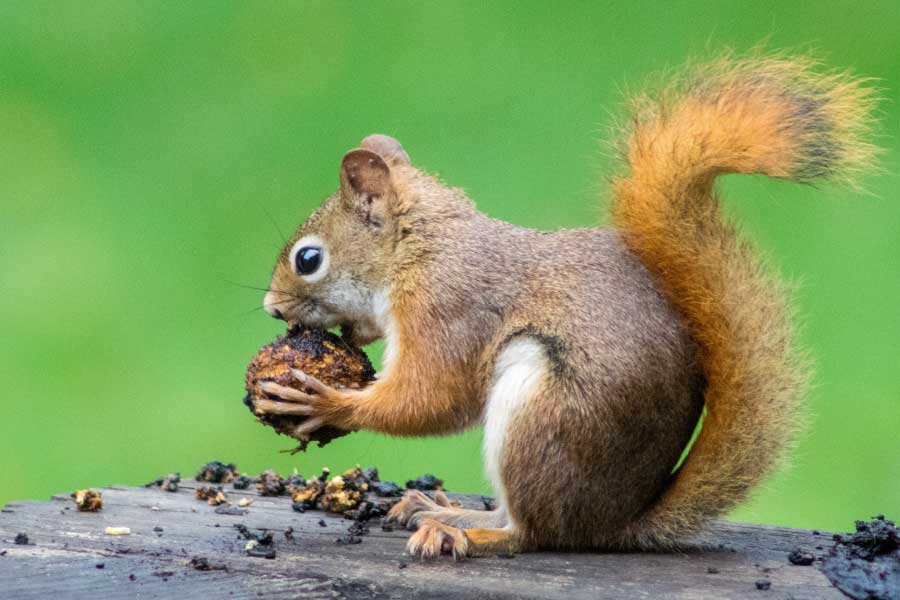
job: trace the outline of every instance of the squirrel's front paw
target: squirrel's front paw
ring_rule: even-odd
[[[295,415],[308,417],[294,432],[296,436],[303,436],[327,425],[344,429],[348,429],[345,418],[342,418],[351,407],[345,400],[342,392],[324,384],[317,379],[297,369],[291,369],[291,373],[303,387],[302,391],[270,381],[263,381],[259,383],[260,388],[268,395],[279,400],[257,400],[255,404],[256,412],[278,415]]]

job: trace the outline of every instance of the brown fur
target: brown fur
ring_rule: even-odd
[[[783,293],[719,211],[712,183],[723,172],[760,173],[803,181],[852,173],[868,158],[871,148],[860,141],[868,105],[865,89],[837,75],[816,76],[804,62],[777,59],[723,60],[693,71],[655,100],[639,99],[627,147],[628,175],[616,181],[612,228],[538,232],[495,221],[478,212],[465,195],[412,166],[402,146],[387,136],[370,136],[343,160],[340,189],[299,230],[277,263],[266,308],[286,319],[321,327],[346,325],[358,343],[387,335],[388,365],[377,381],[362,391],[325,390],[305,398],[318,422],[403,436],[458,432],[491,414],[487,402],[504,374],[503,354],[523,340],[539,349],[540,382],[517,405],[505,430],[496,485],[504,505],[486,518],[411,497],[391,514],[396,521],[423,525],[409,547],[422,554],[489,552],[538,549],[669,548],[745,498],[750,488],[769,472],[791,440],[806,376],[793,348]],[[287,251],[296,240],[311,234],[326,240],[331,263],[327,275],[311,285],[292,273]],[[689,457],[675,476],[670,475],[698,420],[704,401],[709,415]]]

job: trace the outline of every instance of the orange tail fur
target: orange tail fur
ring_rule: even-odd
[[[781,285],[768,275],[747,241],[742,239],[720,211],[713,183],[718,174],[755,173],[802,182],[850,177],[867,164],[875,149],[864,141],[873,101],[870,89],[842,74],[815,75],[810,62],[799,58],[724,59],[694,69],[657,99],[639,98],[626,151],[630,173],[616,182],[612,219],[629,246],[658,278],[701,348],[700,362],[707,378],[706,419],[690,454],[663,494],[623,533],[622,547],[672,548],[681,537],[698,531],[709,519],[722,515],[748,496],[748,492],[776,466],[796,431],[807,377],[805,366],[794,349],[787,305]]]

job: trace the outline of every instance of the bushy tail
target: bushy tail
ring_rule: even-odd
[[[682,316],[700,348],[700,362],[707,378],[706,419],[686,461],[658,500],[623,533],[622,547],[671,548],[684,536],[697,532],[707,521],[732,509],[777,463],[796,431],[807,376],[805,367],[795,352],[783,288],[769,275],[748,244],[721,213],[713,186],[716,176],[729,173],[756,173],[803,182],[847,178],[865,166],[874,149],[864,141],[873,100],[871,90],[842,74],[816,75],[809,60],[777,58],[726,59],[695,68],[656,99],[639,98],[626,150],[629,174],[617,181],[611,217],[628,244],[654,274]]]

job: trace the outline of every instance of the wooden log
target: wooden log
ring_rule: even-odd
[[[195,481],[185,480],[178,492],[118,486],[103,489],[104,508],[98,513],[79,513],[67,493],[47,501],[10,502],[0,514],[0,573],[0,598],[106,598],[129,597],[269,598],[292,597],[327,598],[557,598],[566,600],[608,598],[796,598],[843,598],[815,566],[791,566],[786,554],[798,546],[823,556],[831,535],[787,528],[719,522],[688,552],[673,554],[623,553],[571,554],[545,552],[503,557],[422,562],[403,554],[408,531],[382,531],[378,520],[370,521],[370,532],[356,545],[336,544],[336,539],[347,534],[351,520],[317,511],[294,512],[289,497],[259,497],[255,490],[233,490],[230,484],[223,486],[233,503],[244,497],[255,500],[243,516],[217,514],[211,506],[194,498]],[[248,556],[234,524],[275,532],[277,556],[272,560]],[[480,496],[450,495],[469,507],[481,508]],[[190,566],[192,557],[204,557],[215,570],[202,571]],[[130,527],[131,535],[116,537],[104,534],[105,527]],[[30,538],[27,546],[13,543],[20,531]],[[756,589],[759,581],[771,582],[768,590]],[[283,537],[289,527],[294,529],[293,541]]]

